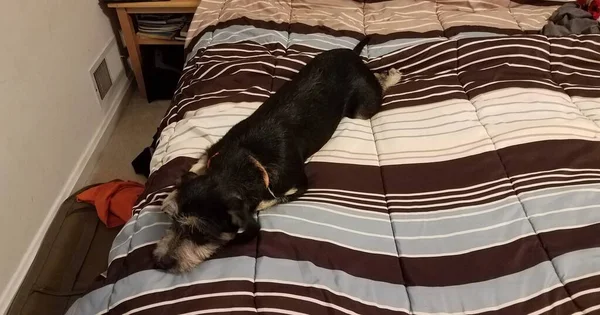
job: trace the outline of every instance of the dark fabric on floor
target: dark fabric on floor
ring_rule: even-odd
[[[60,208],[43,241],[40,249],[27,275],[9,309],[7,315],[27,314],[62,315],[75,300],[87,292],[89,287],[100,274],[106,270],[108,253],[113,240],[120,228],[107,229],[98,218],[94,206],[89,204],[76,202],[73,195],[65,201]]]
[[[546,24],[541,31],[541,34],[548,36],[564,36],[572,34],[596,34],[600,33],[600,24],[592,16],[592,14],[582,9],[575,3],[567,3],[562,6],[553,13]]]

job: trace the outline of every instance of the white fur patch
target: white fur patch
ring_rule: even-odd
[[[390,68],[387,72],[379,73],[375,73],[375,75],[378,80],[384,91],[398,83],[401,79],[402,75],[401,75],[400,71],[394,68]]]
[[[180,272],[185,272],[189,271],[196,266],[208,258],[215,253],[219,246],[215,244],[210,243],[199,246],[195,244],[190,240],[183,240],[178,248],[176,249],[175,254],[178,263],[176,269]]]
[[[257,207],[256,206],[256,211],[259,211],[264,210],[278,204],[278,200],[277,199],[273,199],[271,200],[267,200],[261,201]]]
[[[178,192],[177,190],[174,190],[164,199],[161,206],[161,210],[171,216],[173,216],[179,213],[178,205],[176,199]]]
[[[283,195],[288,196],[295,194],[298,191],[297,188],[293,188],[289,190]]]
[[[168,252],[170,243],[172,242],[175,236],[175,233],[170,229],[168,229],[165,236],[159,240],[155,249],[152,254],[159,260],[161,260]]]
[[[192,172],[198,175],[204,175],[206,172],[207,157],[206,155],[202,155],[196,163],[190,168],[189,172]]]

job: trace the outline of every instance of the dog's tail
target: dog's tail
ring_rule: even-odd
[[[366,36],[365,38],[361,40],[353,50],[355,53],[360,54],[363,49],[367,44],[370,40],[370,36]]]

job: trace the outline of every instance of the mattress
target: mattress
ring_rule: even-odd
[[[438,314],[600,314],[600,35],[581,35],[553,38],[537,35],[551,13],[563,3],[554,1],[456,0],[326,1],[310,0],[202,0],[196,13],[186,43],[187,61],[173,100],[159,127],[159,141],[151,163],[151,176],[130,220],[115,239],[110,255],[106,279],[74,304],[68,314]],[[258,238],[246,245],[228,246],[189,273],[177,275],[154,269],[151,252],[171,222],[160,210],[161,201],[173,188],[175,180],[236,123],[245,118],[318,53],[335,48],[355,46],[366,34],[372,39],[361,55],[373,72],[397,67],[403,74],[401,81],[386,92],[380,112],[370,120],[343,119],[329,143],[305,162],[310,190],[298,200],[259,213],[261,228]]]

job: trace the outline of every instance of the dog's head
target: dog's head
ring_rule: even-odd
[[[158,242],[154,255],[157,267],[175,272],[183,272],[188,271],[214,254],[221,247],[241,234],[256,233],[258,224],[252,215],[250,210],[241,195],[230,188],[220,185],[208,175],[197,175],[193,173],[185,174],[177,185],[177,190],[164,201],[163,210],[173,218],[173,223],[163,238]],[[238,233],[238,229],[243,229],[244,233]]]

